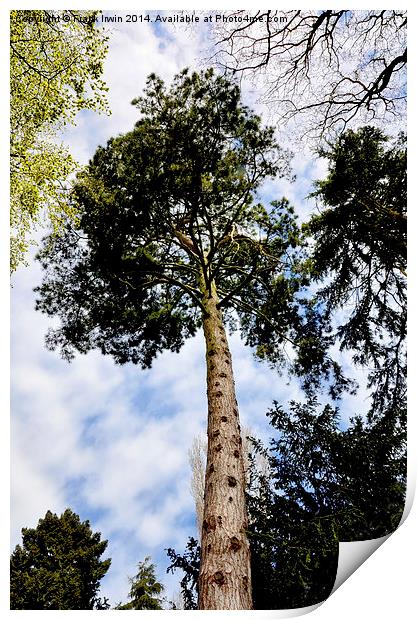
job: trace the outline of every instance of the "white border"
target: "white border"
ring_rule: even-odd
[[[417,545],[417,508],[411,506],[414,492],[417,468],[416,457],[416,413],[412,410],[415,399],[412,377],[417,377],[416,363],[412,344],[417,343],[417,337],[413,314],[415,307],[415,276],[412,268],[410,290],[410,371],[410,401],[408,425],[408,494],[406,511],[409,515],[400,527],[327,601],[312,612],[314,619],[349,620],[353,617],[403,620],[414,618],[416,605],[415,560]],[[8,400],[9,382],[9,366],[6,356],[9,349],[9,339],[8,218],[8,99],[2,96],[1,105],[1,207],[1,219],[0,228],[2,237],[0,246],[2,295],[0,329],[3,354],[0,374],[2,401],[1,451],[3,492],[8,496],[9,446]],[[151,3],[142,3],[125,0],[121,6],[107,0],[64,3],[60,1],[48,2],[26,0],[18,3],[5,1],[0,4],[0,34],[1,48],[0,63],[3,79],[8,80],[8,14],[10,9],[49,8],[53,9],[72,8],[128,9],[151,8]],[[195,4],[160,1],[152,8],[169,9],[209,9],[254,8],[256,3],[243,1],[231,3],[223,1],[219,3],[202,0]],[[8,499],[2,502],[1,574],[3,593],[8,591],[9,530]],[[351,7],[348,2],[326,2],[326,8],[377,9],[396,9],[396,3],[381,0],[377,2],[354,2]],[[416,10],[411,2],[401,2],[397,8],[408,9],[411,24],[410,49],[411,77],[415,72],[415,34],[414,30]],[[197,615],[204,614],[205,618],[227,613],[229,618],[250,614],[267,618],[290,617],[294,614],[257,611],[253,612],[188,612]],[[415,156],[415,124],[410,114],[410,142],[411,162]],[[415,85],[413,81],[410,85],[410,110],[416,110]],[[320,3],[303,0],[296,8],[317,9]],[[415,244],[410,243],[410,266],[416,265]],[[282,10],[295,8],[293,3],[284,2],[273,7]],[[414,179],[411,180],[409,194],[412,207],[415,194]],[[415,232],[415,217],[410,209],[410,231]],[[71,615],[98,613],[114,614],[118,612],[75,612],[65,612]],[[7,615],[12,613],[6,607],[7,601],[2,600],[0,605]],[[51,612],[48,618],[54,618],[59,612]],[[43,612],[27,612],[34,617]],[[152,617],[156,614],[165,614],[173,612],[152,612]],[[8,92],[5,83],[1,92]],[[176,612],[182,615],[187,612]]]

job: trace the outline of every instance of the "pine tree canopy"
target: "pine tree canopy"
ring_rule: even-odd
[[[199,74],[183,70],[168,89],[154,74],[149,77],[144,95],[134,101],[141,115],[133,131],[108,141],[107,147],[99,147],[86,169],[78,175],[71,197],[79,210],[79,227],[70,223],[62,237],[49,239],[39,257],[46,272],[36,307],[49,315],[59,315],[62,326],[48,334],[48,346],[60,348],[64,357],[70,359],[76,349],[82,353],[94,348],[113,356],[118,363],[130,361],[149,367],[157,354],[165,349],[178,351],[187,337],[194,334],[201,324],[202,308],[202,290],[216,290],[226,320],[233,327],[232,309],[238,314],[248,344],[261,344],[258,353],[263,356],[262,342],[278,344],[288,336],[291,325],[298,325],[295,297],[304,277],[294,271],[298,230],[292,208],[286,199],[277,200],[267,207],[256,201],[256,190],[266,178],[289,174],[289,155],[277,145],[272,127],[261,127],[261,119],[240,103],[238,86],[210,70]],[[274,354],[277,361],[281,355],[276,347]]]

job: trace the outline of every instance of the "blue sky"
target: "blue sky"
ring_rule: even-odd
[[[189,340],[178,355],[168,352],[159,357],[150,371],[143,371],[131,365],[121,367],[96,352],[78,357],[70,364],[60,359],[57,353],[45,351],[43,339],[51,320],[34,311],[33,287],[41,282],[40,266],[31,260],[29,267],[20,269],[13,278],[12,312],[12,494],[11,539],[12,547],[20,541],[20,528],[34,526],[48,509],[60,514],[68,505],[109,541],[108,556],[112,557],[112,566],[102,582],[101,592],[113,605],[126,598],[129,587],[127,576],[135,574],[135,565],[149,554],[157,565],[158,575],[166,583],[168,599],[178,588],[178,578],[164,574],[168,562],[164,549],[169,546],[182,551],[188,535],[195,535],[194,508],[190,490],[188,451],[195,435],[205,432],[206,419],[204,349],[201,333]],[[137,118],[137,111],[129,102],[143,90],[147,74],[155,72],[168,82],[185,66],[198,69],[202,52],[208,45],[204,30],[190,31],[180,28],[123,23],[112,26],[110,49],[105,67],[105,79],[109,88],[110,117],[84,112],[79,115],[76,126],[65,133],[64,140],[80,164],[86,163],[98,144],[103,144],[112,136],[130,130]],[[269,432],[265,413],[273,399],[283,402],[302,397],[295,383],[289,385],[269,369],[257,363],[235,333],[230,339],[242,422],[266,440]],[[300,145],[292,144],[296,151],[293,164],[299,180],[292,186],[287,181],[269,182],[262,190],[268,200],[286,195],[304,218],[315,206],[306,199],[312,180],[325,174],[325,162],[312,158]],[[344,419],[366,407],[362,390],[357,399],[345,404]],[[251,84],[243,84],[243,97],[254,107],[255,99]]]

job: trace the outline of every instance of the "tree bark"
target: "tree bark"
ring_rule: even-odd
[[[199,610],[252,610],[251,574],[249,542],[246,533],[248,523],[245,496],[245,477],[241,435],[230,352],[214,283],[210,291],[201,283],[205,313],[203,320],[203,326],[206,346],[208,415],[208,441],[203,520],[201,539],[201,562],[199,578]]]

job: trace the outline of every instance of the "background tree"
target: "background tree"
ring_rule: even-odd
[[[251,517],[250,534],[253,569],[254,605],[263,608],[288,608],[309,605],[322,601],[330,594],[336,577],[339,541],[365,540],[380,537],[393,532],[398,525],[403,512],[406,486],[406,434],[403,426],[398,423],[397,411],[386,412],[384,417],[371,422],[355,416],[345,430],[340,429],[338,410],[328,405],[322,407],[314,397],[304,404],[291,402],[288,412],[276,403],[268,413],[272,425],[280,434],[270,442],[269,456],[271,475],[257,480],[255,494],[250,488],[248,502]],[[264,450],[258,443],[256,449]],[[255,480],[259,475],[254,469]]]
[[[406,372],[405,366],[406,309],[406,148],[404,136],[400,135],[393,144],[378,128],[364,127],[355,132],[347,131],[327,150],[320,153],[329,160],[329,174],[325,180],[317,182],[315,194],[320,210],[305,227],[306,234],[312,237],[311,271],[313,279],[322,284],[317,297],[323,305],[323,310],[336,326],[335,335],[342,349],[353,351],[353,362],[369,369],[369,386],[373,391],[372,411],[382,413],[387,409],[404,409]]]
[[[322,11],[227,11],[223,13],[225,19],[216,22],[214,34],[216,47],[214,58],[221,67],[236,73],[249,75],[262,89],[261,101],[271,105],[282,123],[298,116],[297,125],[304,133],[318,137],[342,131],[353,122],[363,123],[378,122],[385,126],[391,121],[400,122],[405,115],[406,93],[406,12],[397,10],[367,11],[330,10]]]
[[[88,521],[81,522],[79,516],[67,508],[60,517],[48,511],[43,519],[40,519],[36,528],[23,528],[22,533],[22,545],[17,545],[11,556],[10,567],[11,576],[10,597],[11,609],[108,609],[107,599],[102,600],[97,596],[102,578],[109,570],[111,559],[100,560],[107,546],[107,540],[102,541],[100,532],[93,533]]]
[[[280,439],[271,441],[270,477],[261,477],[253,469],[261,494],[249,491],[249,505],[254,593],[254,605],[275,603],[281,607],[312,604],[326,597],[332,588],[337,562],[337,542],[382,537],[397,528],[403,511],[406,480],[405,436],[406,236],[406,153],[404,136],[392,142],[377,128],[365,127],[355,132],[349,130],[320,154],[329,160],[329,176],[316,183],[315,193],[320,209],[304,227],[311,249],[309,270],[319,286],[316,295],[325,325],[332,325],[334,343],[351,353],[354,362],[368,371],[368,386],[373,394],[367,418],[355,417],[345,431],[338,427],[338,410],[327,405],[321,412],[314,396],[304,405],[292,403],[288,414],[277,403],[269,414]]]
[[[115,609],[122,610],[127,610],[131,609],[140,610],[160,610],[164,608],[162,606],[163,600],[160,596],[165,587],[157,580],[155,573],[156,567],[151,561],[151,557],[146,557],[143,562],[138,563],[138,572],[133,578],[129,578],[131,586],[129,594],[130,602],[118,605]]]
[[[59,229],[66,215],[76,215],[65,198],[65,182],[71,172],[75,170],[76,164],[69,152],[58,141],[57,134],[67,123],[74,123],[77,111],[84,109],[107,111],[105,97],[106,87],[101,78],[103,62],[107,49],[105,33],[95,24],[99,11],[45,11],[13,10],[10,15],[10,20],[11,160],[11,265],[12,272],[22,262],[30,241],[29,234],[40,220],[44,208],[55,230]]]
[[[166,572],[174,573],[179,568],[184,574],[180,582],[181,593],[184,610],[193,610],[198,609],[198,586],[201,558],[201,547],[198,541],[193,537],[189,537],[185,550],[182,555],[178,553],[172,547],[166,550],[171,563]]]

